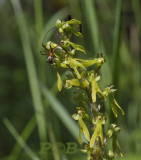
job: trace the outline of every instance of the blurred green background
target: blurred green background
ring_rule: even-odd
[[[96,53],[103,53],[106,57],[107,61],[101,71],[102,76],[101,87],[111,84],[115,84],[115,86],[118,90],[116,97],[126,114],[123,118],[120,112],[118,122],[122,130],[119,136],[120,145],[125,155],[123,159],[134,160],[141,160],[141,110],[140,106],[141,102],[141,49],[140,45],[141,35],[141,1],[139,0],[58,0],[0,0],[0,119],[0,160],[22,160],[27,159],[40,160],[73,160],[86,159],[84,155],[79,153],[69,154],[62,153],[61,156],[57,148],[56,142],[63,143],[67,149],[66,143],[71,142],[78,143],[77,139],[78,135],[78,126],[71,117],[74,108],[77,104],[72,99],[72,95],[73,91],[63,89],[62,93],[58,93],[56,82],[56,73],[49,64],[45,62],[46,57],[39,54],[42,49],[41,43],[45,34],[50,28],[54,27],[57,19],[65,19],[70,14],[73,18],[81,20],[83,24],[83,33],[84,35],[82,39],[74,39],[76,43],[84,45],[87,52],[87,58],[94,57]],[[45,142],[50,142],[52,148],[42,154],[40,152]],[[106,113],[109,114],[108,121],[111,122],[116,121],[107,104]],[[54,32],[53,30],[47,35],[47,40],[52,40]]]

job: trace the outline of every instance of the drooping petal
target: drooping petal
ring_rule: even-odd
[[[88,142],[90,141],[90,135],[88,129],[86,125],[82,119],[83,118],[79,118],[78,123],[80,128],[82,128],[83,132],[85,137]]]
[[[114,97],[114,102],[116,106],[120,109],[123,115],[126,114],[124,112],[115,99]]]
[[[58,90],[61,91],[62,89],[62,83],[61,78],[59,73],[57,71],[58,84]]]
[[[103,132],[102,125],[101,121],[99,122],[97,122],[95,129],[90,141],[90,148],[94,148],[92,147],[94,146],[96,137],[98,137],[98,135],[101,139],[102,144],[104,140],[103,136]]]
[[[72,20],[66,22],[69,24],[81,24],[81,22],[80,21],[75,19],[70,19]]]
[[[117,108],[119,108],[124,116],[125,113],[124,112],[115,99],[114,96],[112,96],[111,101],[111,107],[113,112],[116,118],[118,116],[117,112]]]
[[[72,42],[68,41],[68,42],[71,46],[77,50],[82,52],[86,54],[86,52],[83,46],[81,45],[76,44]],[[80,32],[79,31],[79,33],[80,33]]]
[[[98,86],[96,81],[94,79],[91,83],[92,91],[92,101],[95,102],[96,102],[96,93],[98,90]]]

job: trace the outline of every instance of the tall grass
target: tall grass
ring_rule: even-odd
[[[34,38],[30,32],[27,19],[25,17],[21,4],[19,0],[11,0],[11,3],[14,10],[15,16],[19,31],[19,35],[21,39],[29,81],[33,104],[35,113],[25,127],[20,136],[16,131],[8,119],[3,120],[6,126],[17,142],[10,153],[10,156],[5,159],[11,160],[18,159],[22,148],[25,149],[26,154],[30,156],[31,159],[38,159],[31,149],[26,143],[36,126],[38,127],[38,131],[40,142],[48,141],[48,136],[53,146],[53,155],[55,160],[59,160],[60,156],[57,150],[55,143],[57,140],[62,141],[61,137],[64,128],[57,126],[60,133],[60,139],[56,139],[57,135],[54,131],[55,130],[52,124],[54,124],[53,119],[49,119],[45,113],[52,114],[48,108],[52,110],[56,120],[66,128],[74,139],[78,139],[78,128],[74,121],[72,120],[68,111],[73,103],[70,95],[66,95],[62,93],[68,104],[66,107],[63,101],[62,103],[57,94],[56,80],[49,79],[46,74],[46,70],[50,71],[43,62],[39,53],[41,47],[41,43],[45,33],[51,28],[54,27],[55,23],[58,18],[63,19],[71,12],[74,18],[79,17],[85,18],[81,15],[85,15],[87,27],[85,26],[89,31],[90,34],[87,40],[92,47],[93,53],[89,56],[94,56],[98,52],[103,52],[106,56],[106,60],[113,63],[106,63],[102,70],[102,76],[107,78],[105,81],[101,81],[101,85],[114,83],[120,90],[118,98],[120,103],[127,112],[127,117],[123,121],[127,121],[129,126],[133,118],[137,118],[139,122],[133,121],[138,124],[133,126],[136,132],[141,125],[141,114],[139,104],[141,103],[140,96],[141,87],[140,86],[140,70],[141,66],[140,61],[141,55],[137,54],[136,62],[130,51],[130,47],[125,40],[124,34],[120,34],[124,31],[122,27],[123,20],[121,14],[124,1],[120,0],[116,1],[118,3],[109,2],[111,3],[94,0],[81,0],[75,1],[67,0],[68,6],[59,10],[48,19],[44,20],[42,1],[38,0],[34,0],[33,4],[35,13],[35,27],[33,30]],[[103,40],[104,38],[100,29],[100,23],[101,19],[98,18],[99,10],[98,4],[104,5],[105,2],[109,5],[113,4],[116,9],[115,13],[110,7],[108,12],[104,11],[101,13],[103,17],[109,16],[106,14],[114,14],[115,19],[112,19],[114,26],[108,29],[112,31],[111,38],[111,42],[108,43],[111,47],[111,54],[107,53],[107,47]],[[141,32],[140,9],[139,0],[131,0],[136,22],[141,37]],[[47,81],[54,81],[54,84],[49,91]],[[127,96],[126,101],[121,97],[120,99],[120,91],[122,95],[126,92]],[[53,33],[52,31],[47,37],[46,41],[51,40]],[[136,110],[133,115],[131,114],[134,106],[136,106]],[[121,70],[120,66],[125,67],[127,72]],[[107,102],[106,107],[108,112],[109,103]],[[123,142],[122,145],[128,145],[128,142]],[[111,115],[108,120],[112,121],[113,119]],[[134,145],[134,141],[131,136],[131,141]],[[46,103],[44,103],[43,99],[46,99]],[[134,137],[135,141],[137,141],[135,135]],[[34,42],[30,41],[35,38]],[[129,97],[128,93],[132,93]],[[50,160],[50,156],[46,158]],[[134,86],[133,91],[131,86]],[[132,74],[131,68],[134,72]],[[72,160],[77,158],[75,156]],[[40,81],[41,85],[38,85]],[[36,68],[36,64],[38,64]],[[134,131],[132,131],[133,135]],[[79,159],[78,155],[77,159]]]

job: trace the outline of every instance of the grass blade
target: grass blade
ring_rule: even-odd
[[[35,116],[33,116],[28,123],[24,129],[21,135],[21,137],[24,141],[25,143],[31,134],[36,125]],[[9,157],[8,156],[8,160],[14,159],[14,160],[18,159],[19,154],[22,148],[21,147],[19,143],[17,142],[14,146]]]
[[[79,130],[77,125],[73,120],[68,112],[65,108],[50,92],[44,85],[41,85],[41,90],[43,94],[48,100],[51,105],[51,106],[54,111],[58,116],[62,122],[70,132],[72,134],[74,138],[78,140],[78,138]]]
[[[25,151],[27,154],[28,156],[29,154],[29,157],[33,160],[39,160],[39,159],[29,147],[24,141],[22,138],[17,132],[11,123],[7,118],[4,118],[3,121],[5,125],[16,140],[19,144]]]
[[[37,37],[39,37],[43,27],[43,20],[42,5],[42,1],[40,0],[34,0],[34,4],[35,18],[35,23],[36,33]]]
[[[85,6],[84,4],[85,8],[86,12],[85,11],[88,22],[92,38],[93,44],[94,48],[95,46],[95,51],[98,52],[100,48],[99,33],[98,24],[97,20],[96,11],[94,5],[93,0],[84,0]]]
[[[113,65],[114,63],[113,70],[113,82],[116,87],[119,87],[117,86],[118,84],[119,68],[120,58],[119,50],[120,48],[120,44],[121,30],[120,32],[121,26],[121,18],[122,4],[122,0],[118,0],[117,3],[116,15],[115,20],[115,25],[113,39],[113,57],[114,55],[113,62],[114,62]]]
[[[41,99],[40,91],[39,89],[37,75],[33,58],[33,54],[31,49],[30,42],[28,34],[28,31],[26,23],[23,12],[21,7],[20,2],[19,0],[11,0],[12,6],[13,6],[16,18],[20,33],[22,43],[25,59],[27,69],[29,80],[32,97],[34,106],[35,112],[38,128],[39,136],[41,141],[46,141],[46,124],[45,120],[43,107]]]

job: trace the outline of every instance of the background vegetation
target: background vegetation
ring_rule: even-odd
[[[126,159],[136,160],[141,158],[141,110],[140,106],[141,102],[141,49],[140,45],[141,33],[141,23],[140,19],[141,11],[141,0],[118,0],[114,1],[110,0],[105,1],[101,0],[21,0],[1,0],[0,5],[0,81],[0,160],[33,159],[43,159],[66,160],[85,159],[84,155],[79,153],[71,154],[63,154],[60,158],[57,149],[56,142],[60,142],[65,144],[68,142],[77,142],[78,130],[77,125],[71,117],[73,109],[76,105],[72,99],[72,92],[65,90],[58,94],[56,82],[56,74],[50,65],[45,60],[46,57],[39,55],[42,48],[41,43],[45,33],[54,26],[57,19],[65,19],[69,13],[73,18],[80,19],[83,23],[83,39],[73,39],[77,42],[85,46],[87,53],[87,57],[94,57],[96,53],[102,53],[106,56],[107,62],[102,69],[102,76],[101,87],[114,83],[116,88],[118,88],[117,98],[119,103],[127,114],[123,117],[119,116],[119,124],[122,129],[119,138],[122,149]],[[52,150],[43,156],[39,155],[40,147],[40,143],[49,141],[52,145]],[[108,104],[106,104],[107,107],[106,112],[110,114],[108,121],[115,121],[113,114],[110,112]],[[54,30],[47,35],[47,40],[53,40]]]

